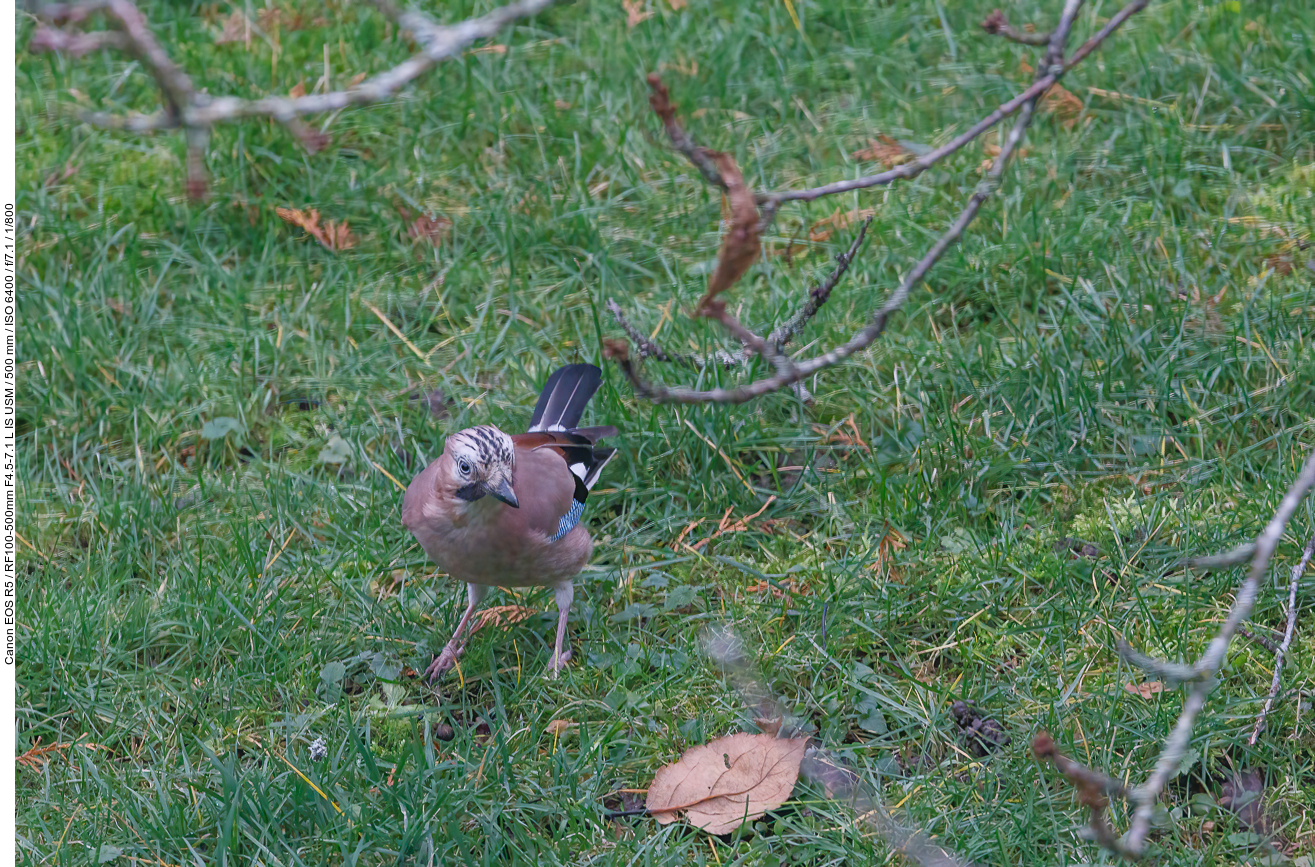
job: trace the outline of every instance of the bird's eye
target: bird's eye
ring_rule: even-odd
[[[465,458],[458,461],[458,466],[460,473],[464,476],[469,475],[471,471],[471,464]]]

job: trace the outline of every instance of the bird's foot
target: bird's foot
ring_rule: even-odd
[[[565,669],[572,656],[570,649],[560,652],[554,651],[553,656],[548,665],[548,672],[553,676],[555,676]]]
[[[451,640],[439,655],[434,659],[426,670],[425,675],[432,684],[440,675],[454,667],[463,649]]]

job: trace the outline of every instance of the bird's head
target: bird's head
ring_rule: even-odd
[[[512,508],[519,508],[519,503],[512,486],[515,464],[514,447],[510,437],[494,426],[479,426],[458,432],[447,439],[444,452],[450,459],[449,480],[456,497],[467,502],[474,502],[489,494]]]

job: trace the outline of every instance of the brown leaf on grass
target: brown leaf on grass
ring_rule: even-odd
[[[659,770],[648,788],[646,806],[654,819],[661,824],[671,824],[683,815],[688,822],[712,834],[728,833],[747,821],[754,820],[787,802],[796,782],[808,738],[782,739],[766,734],[737,733],[687,750],[680,760]]]
[[[47,175],[42,185],[43,189],[61,183],[74,175],[77,171],[79,167],[70,161],[65,163],[63,169],[54,171]]]
[[[298,98],[305,96],[307,92],[305,86],[304,80],[297,83],[289,92],[289,97]]]
[[[844,229],[855,223],[875,215],[875,209],[870,208],[856,209],[843,213],[837,208],[831,215],[815,222],[809,229],[809,238],[811,242],[818,243],[828,240],[836,229]]]
[[[761,515],[776,499],[776,495],[771,495],[759,510],[751,515],[731,522],[729,517],[733,507],[728,508],[720,520],[717,530],[707,537],[688,547],[692,550],[697,550],[711,541],[723,535],[744,531],[748,528],[749,523]],[[691,528],[685,528],[687,532]]]
[[[914,155],[893,138],[885,134],[879,134],[877,139],[868,138],[868,147],[853,152],[852,157],[861,161],[877,161],[891,168],[912,159]]]
[[[348,87],[349,90],[356,87],[368,76],[368,72],[360,72],[355,75],[349,80]]]
[[[656,14],[654,10],[644,11],[644,0],[622,0],[622,5],[627,14],[627,25],[629,29],[634,27]]]
[[[673,11],[678,11],[687,7],[688,3],[688,0],[667,0],[668,4]]]
[[[1130,682],[1125,684],[1123,688],[1131,694],[1139,695],[1146,699],[1150,699],[1152,695],[1162,692],[1166,688],[1162,682],[1154,681],[1137,684]]]
[[[286,222],[300,227],[327,249],[335,252],[351,248],[355,245],[356,239],[351,233],[346,221],[337,222],[329,220],[324,226],[320,226],[320,215],[316,209],[301,210],[277,207],[276,214]]]
[[[1064,120],[1070,125],[1077,118],[1084,106],[1083,100],[1059,84],[1055,83],[1045,94],[1040,101],[1041,110]]]
[[[481,610],[476,616],[470,629],[470,635],[487,626],[494,626],[502,628],[507,628],[521,622],[538,613],[538,609],[520,605],[510,604],[511,605],[494,606]]]
[[[732,287],[743,275],[757,258],[761,250],[758,225],[758,212],[753,193],[731,155],[720,152],[709,152],[708,156],[715,164],[726,184],[726,196],[730,209],[730,226],[723,237],[716,268],[710,278],[707,291],[695,309],[695,315],[717,315],[716,296]]]
[[[508,49],[506,45],[502,44],[491,44],[482,46],[472,49],[469,53],[475,54],[484,53],[492,53],[501,55],[505,55]]]
[[[245,42],[249,40],[250,34],[250,22],[241,11],[235,11],[223,21],[220,34],[215,38],[214,42],[219,45],[237,42]]]
[[[408,233],[413,240],[427,242],[431,245],[437,247],[450,231],[453,225],[452,221],[442,216],[434,218],[422,214],[411,222],[408,226]]]
[[[554,106],[559,110],[568,110],[572,108],[572,104],[569,102],[559,98],[554,101]]]
[[[570,729],[576,726],[575,722],[563,719],[553,719],[545,728],[545,733],[555,736],[560,736],[565,733]]]

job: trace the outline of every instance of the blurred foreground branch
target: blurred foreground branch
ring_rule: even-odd
[[[891,848],[922,867],[972,867],[972,863],[937,843],[921,832],[901,825],[885,807],[877,790],[855,771],[845,759],[813,741],[809,744],[800,767],[800,776],[829,799],[845,805],[853,812],[857,823],[881,836]],[[742,639],[727,627],[708,629],[703,636],[704,650],[723,671],[755,718],[759,727],[782,738],[804,737],[809,727],[806,722],[792,716],[768,687],[754,665]]]
[[[666,86],[657,74],[649,74],[650,102],[673,145],[698,169],[706,182],[721,189],[731,204],[731,217],[706,294],[693,311],[694,316],[716,319],[741,345],[744,358],[762,357],[776,372],[740,387],[704,390],[658,384],[642,378],[628,341],[616,339],[605,340],[604,354],[618,363],[637,394],[655,402],[694,403],[741,403],[792,385],[865,349],[881,335],[893,315],[943,255],[961,237],[997,184],[1031,123],[1037,101],[1071,69],[1093,51],[1127,19],[1147,6],[1150,0],[1133,0],[1113,15],[1103,27],[1067,57],[1065,51],[1081,0],[1067,0],[1057,26],[1049,34],[1028,34],[1020,41],[1047,46],[1034,83],[946,144],[884,172],[807,189],[761,193],[752,193],[731,156],[699,146],[682,126]],[[1018,116],[988,171],[958,217],[914,266],[902,283],[871,316],[869,323],[844,343],[809,359],[795,360],[784,353],[783,346],[819,311],[850,261],[846,259],[825,292],[817,293],[782,327],[763,339],[729,313],[723,295],[737,282],[760,253],[760,234],[772,223],[781,204],[793,201],[811,201],[827,196],[885,184],[917,176],[1012,115]],[[666,352],[649,340],[635,340],[639,357],[689,363],[689,357]],[[1014,38],[1020,34],[995,15],[982,24],[990,32]],[[609,300],[609,309],[630,338],[641,332],[626,319],[619,304]],[[861,240],[861,233],[848,254],[851,258]]]
[[[1090,836],[1106,848],[1129,859],[1141,858],[1146,852],[1152,822],[1161,792],[1170,779],[1177,774],[1189,747],[1194,724],[1212,690],[1232,640],[1252,610],[1271,559],[1301,501],[1315,484],[1315,452],[1311,453],[1274,514],[1253,544],[1248,572],[1238,590],[1227,618],[1198,660],[1190,664],[1174,663],[1149,657],[1121,645],[1120,652],[1128,662],[1154,671],[1159,677],[1191,684],[1178,719],[1149,777],[1140,786],[1127,790],[1098,772],[1082,766],[1058,753],[1048,736],[1033,743],[1036,757],[1052,762],[1078,789],[1080,800],[1091,812]],[[1129,799],[1135,807],[1130,829],[1122,838],[1114,834],[1104,817],[1105,804],[1093,794],[1100,788],[1102,796],[1115,793]],[[1289,621],[1284,643],[1276,648],[1278,659],[1266,712],[1276,693],[1282,656],[1295,624],[1295,586],[1315,550],[1314,538],[1293,572],[1289,593]],[[1264,720],[1264,711],[1256,724],[1257,734]]]
[[[96,126],[138,133],[164,129],[183,129],[187,142],[187,192],[192,199],[203,198],[208,186],[204,153],[214,124],[255,117],[269,117],[282,123],[312,153],[327,145],[327,135],[306,125],[300,118],[384,100],[444,60],[457,55],[475,41],[489,37],[516,20],[537,14],[556,0],[518,0],[481,16],[450,24],[439,24],[422,12],[399,10],[391,0],[376,0],[374,5],[403,29],[410,31],[421,50],[392,68],[368,78],[351,89],[292,97],[272,96],[252,100],[226,96],[212,96],[195,88],[189,75],[171,59],[133,0],[87,0],[70,4],[50,4],[37,9],[40,22],[27,45],[31,51],[58,51],[76,57],[104,47],[129,52],[153,75],[165,103],[160,112],[145,116],[83,111],[77,114],[83,121]],[[118,30],[83,32],[78,27],[99,12]]]

